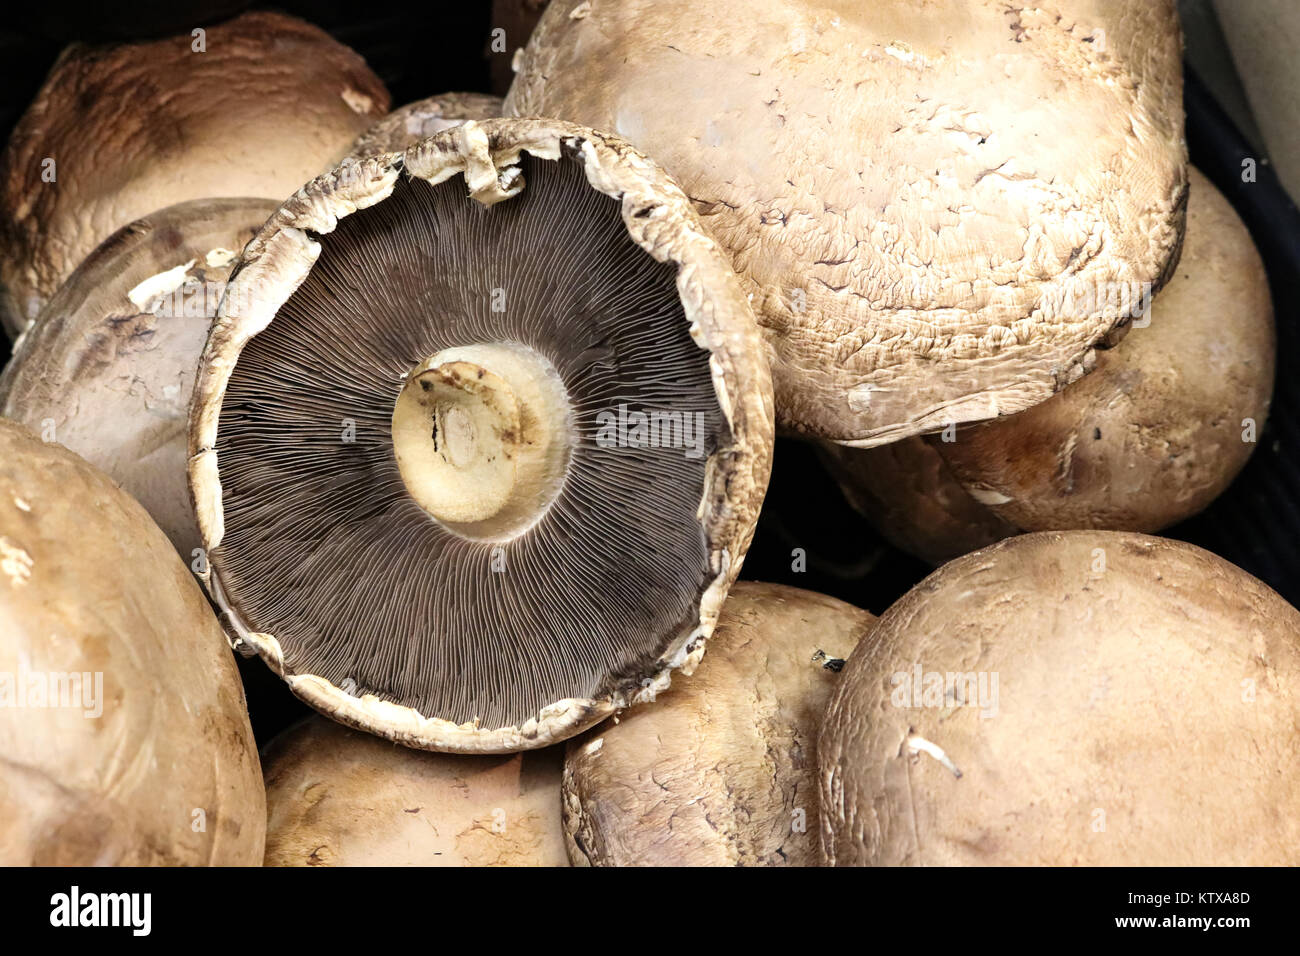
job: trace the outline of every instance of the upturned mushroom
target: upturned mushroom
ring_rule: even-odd
[[[676,684],[652,707],[637,707],[569,742],[564,775],[564,824],[570,861],[580,865],[750,866],[817,865],[819,861],[816,750],[820,722],[843,660],[875,623],[872,614],[832,598],[786,586],[740,582],[732,590],[704,660],[690,680]]]
[[[277,13],[251,12],[223,24],[166,39],[104,47],[74,45],[65,50],[14,131],[0,161],[0,323],[12,337],[24,329],[86,255],[119,228],[154,211],[186,200],[250,196],[280,200],[341,159],[353,139],[386,113],[388,92],[359,56],[312,25]]]
[[[1300,722],[1300,613],[1259,581],[1215,555],[1181,542],[1122,532],[1041,532],[1012,538],[944,565],[889,609],[851,655],[832,694],[819,741],[824,862],[835,865],[1295,865],[1300,862]]]
[[[266,866],[567,866],[561,823],[560,790],[563,756],[559,748],[503,756],[434,754],[411,750],[319,717],[310,717],[277,737],[264,754],[268,810]]]
[[[239,640],[257,652],[308,704],[344,722],[418,748],[458,751],[530,750],[567,737],[632,703],[653,698],[675,669],[693,669],[744,557],[770,470],[773,405],[756,326],[735,276],[682,193],[658,167],[620,140],[559,121],[498,119],[462,124],[397,154],[356,161],[310,183],[284,204],[247,248],[213,324],[191,410],[189,479],[208,559],[208,584]]]
[[[692,0],[553,0],[531,38],[505,103],[505,114],[555,116],[615,132],[656,158],[682,185],[743,278],[772,354],[778,424],[788,430],[864,447],[1032,407],[1088,371],[1097,346],[1127,320],[1145,288],[1159,288],[1176,262],[1186,189],[1179,30],[1173,0],[1060,0],[1033,8],[987,0],[942,5],[912,0],[761,0],[719,0],[702,16]],[[1070,287],[1091,292],[1090,307],[1067,316],[1052,306]]]
[[[278,205],[275,201],[258,199],[217,199],[186,202],[156,212],[121,229],[91,254],[54,295],[31,328],[15,344],[15,355],[0,377],[0,413],[75,451],[112,478],[141,503],[189,562],[200,542],[187,487],[187,414],[197,366],[227,278],[241,251]]]
[[[876,449],[828,448],[830,463],[851,501],[897,545],[937,563],[1019,531],[1089,528],[1154,532],[1199,513],[1224,491],[1250,458],[1264,427],[1274,386],[1275,333],[1268,278],[1246,228],[1228,202],[1202,174],[1192,169],[1186,238],[1179,267],[1144,316],[1116,347],[1099,352],[1094,372],[1032,409],[990,422]]]
[[[360,136],[353,144],[346,158],[362,159],[390,152],[401,152],[420,141],[469,120],[480,120],[499,117],[502,111],[502,101],[500,97],[470,92],[453,92],[416,101],[393,111]]]
[[[260,767],[237,670],[219,624],[197,583],[145,511],[106,476],[66,449],[40,440],[20,425],[0,419],[0,654],[0,865],[258,865],[262,859],[266,820]]]

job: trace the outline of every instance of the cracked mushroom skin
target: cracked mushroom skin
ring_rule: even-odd
[[[492,95],[470,92],[453,92],[416,101],[393,111],[360,136],[349,151],[347,158],[357,160],[392,152],[401,152],[422,140],[469,120],[482,120],[502,116],[502,98]]]
[[[195,199],[250,196],[280,200],[340,160],[353,140],[384,115],[389,105],[388,93],[360,56],[308,23],[278,14],[256,11],[206,29],[201,52],[191,34],[147,42],[99,47],[75,45],[65,50],[15,128],[0,161],[0,322],[11,337],[22,331],[80,262],[117,229],[160,208]]]
[[[1031,407],[1086,372],[1096,345],[1126,318],[1105,306],[1079,317],[1060,317],[1043,304],[1063,286],[1159,285],[1177,258],[1186,185],[1179,29],[1172,0],[1059,0],[1029,9],[995,0],[929,5],[918,0],[722,1],[702,19],[691,0],[554,0],[526,48],[505,105],[505,114],[553,116],[613,131],[653,156],[680,182],[741,276],[770,349],[780,428],[863,447]]]
[[[560,747],[509,755],[446,755],[411,750],[314,715],[292,727],[269,745],[264,757],[269,822],[265,866],[567,866],[560,814],[560,784],[564,757]]]
[[[900,547],[938,563],[1007,535],[1027,531],[1085,528],[1155,532],[1199,513],[1226,489],[1253,453],[1269,412],[1275,372],[1275,328],[1267,275],[1247,230],[1226,199],[1199,171],[1191,169],[1186,238],[1178,267],[1149,310],[1116,346],[1098,353],[1095,370],[1047,401],[1021,413],[955,431],[950,442],[934,435],[867,450],[840,448],[830,452],[846,495]]]
[[[816,745],[819,724],[838,674],[835,669],[876,621],[872,614],[832,598],[787,586],[738,582],[731,592],[706,655],[691,679],[674,685],[654,706],[635,708],[569,742],[564,775],[564,822],[570,860],[577,865],[618,866],[815,866],[819,863]]]
[[[73,450],[108,475],[143,505],[188,562],[200,543],[187,486],[187,415],[197,366],[226,281],[240,252],[279,204],[266,199],[211,199],[186,202],[158,211],[119,230],[85,260],[49,302],[34,325],[15,343],[15,355],[0,377],[0,413]]]
[[[1126,532],[1041,532],[1012,538],[944,565],[890,608],[848,660],[826,712],[819,744],[823,859],[828,865],[1296,865],[1300,860],[1300,777],[1294,757],[1300,742],[1300,613],[1262,583],[1217,556],[1185,543]]]
[[[19,425],[0,418],[0,852],[0,865],[258,865],[262,858],[266,819],[261,773],[238,672],[220,626],[197,583],[145,511],[107,477],[67,449],[43,442]]]
[[[190,485],[209,560],[208,584],[239,640],[260,654],[310,705],[342,722],[421,749],[496,752],[542,748],[664,689],[674,668],[690,673],[744,558],[770,471],[773,405],[756,325],[735,275],[682,194],[658,167],[620,140],[559,121],[494,119],[451,128],[405,151],[348,164],[300,189],[251,242],[226,291],[199,374],[190,421]]]

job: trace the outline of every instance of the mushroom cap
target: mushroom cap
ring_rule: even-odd
[[[505,114],[555,116],[615,132],[656,158],[680,182],[741,275],[771,349],[778,420],[781,427],[863,447],[1031,407],[1086,372],[1095,346],[1127,317],[1101,305],[1081,316],[1056,316],[1044,304],[1062,285],[1159,284],[1178,256],[1186,184],[1179,29],[1172,0],[1063,0],[1026,10],[993,0],[937,5],[913,0],[823,0],[720,0],[702,18],[692,0],[632,0],[616,4],[553,0],[532,36],[505,104]]]
[[[441,131],[459,125],[467,120],[482,120],[502,116],[502,101],[500,97],[474,92],[452,92],[419,100],[394,110],[356,139],[346,157],[356,160],[391,152],[400,152]]]
[[[1020,530],[974,499],[956,478],[941,453],[924,437],[912,436],[893,443],[869,449],[860,449],[829,442],[818,443],[820,459],[836,480],[849,504],[867,519],[893,546],[936,565],[1014,534]]]
[[[816,751],[819,724],[838,674],[815,659],[818,652],[842,660],[874,624],[874,615],[835,599],[787,586],[738,581],[732,590],[706,655],[691,679],[674,685],[654,706],[635,708],[569,742],[564,775],[564,824],[569,857],[575,865],[752,866],[819,864]]]
[[[1151,532],[1199,513],[1229,485],[1252,454],[1267,417],[1274,384],[1275,331],[1268,279],[1249,232],[1225,197],[1198,171],[1192,169],[1185,242],[1178,269],[1154,301],[1147,327],[1134,326],[1118,346],[1098,353],[1095,371],[1048,401],[1022,413],[957,432],[955,442],[934,443],[961,484],[997,516],[1025,531],[1090,527]]]
[[[414,747],[459,751],[530,750],[564,738],[665,687],[672,669],[694,667],[748,546],[771,468],[772,396],[751,311],[722,253],[702,229],[686,198],[658,167],[620,140],[557,120],[496,120],[464,123],[400,153],[349,163],[299,190],[250,244],[226,292],[205,352],[190,417],[190,484],[209,561],[208,585],[238,634],[308,703],[336,719]],[[393,406],[412,384],[425,383],[424,356],[495,339],[549,366],[572,402],[565,470],[533,525],[502,541],[462,535],[420,506],[395,458]],[[616,403],[679,408],[697,422],[698,456],[676,447],[608,446],[598,424]],[[356,427],[355,442],[340,441],[340,423]]]
[[[265,866],[567,866],[560,816],[560,783],[564,758],[558,748],[512,755],[446,755],[413,751],[314,715],[290,728],[269,744],[264,756],[268,819]]]
[[[236,666],[220,626],[202,592],[161,531],[138,504],[99,471],[60,445],[43,443],[24,427],[0,418],[0,662],[0,865],[256,865],[262,860],[266,815],[258,758]]]
[[[819,746],[823,858],[830,865],[1295,865],[1300,859],[1300,776],[1295,759],[1300,737],[1300,613],[1256,579],[1213,554],[1184,543],[1124,532],[1072,531],[1017,536],[944,565],[891,607],[847,662],[825,715]]]
[[[239,253],[279,204],[267,199],[204,199],[177,204],[129,224],[101,244],[63,284],[28,331],[17,340],[14,357],[0,376],[0,413],[80,454],[138,500],[187,559],[200,542],[186,483],[188,409],[197,366],[226,281]]]
[[[874,450],[837,447],[824,454],[851,503],[898,546],[936,564],[1020,531],[1088,528],[1153,532],[1203,511],[1232,481],[1250,456],[1267,417],[1274,382],[1275,332],[1267,275],[1245,227],[1227,201],[1200,172],[1192,168],[1186,237],[1178,269],[1154,301],[1147,326],[1132,328],[1117,346],[1098,352],[1095,371],[1032,409],[942,436],[915,437]]]
[[[12,134],[0,162],[0,322],[13,336],[23,329],[84,257],[117,229],[162,207],[193,199],[251,196],[280,200],[343,156],[352,140],[388,111],[389,94],[361,57],[314,26],[281,14],[254,12],[206,29],[204,52],[194,52],[191,33],[156,41],[100,47],[73,46],[65,50]],[[55,182],[45,182],[46,160],[54,160]]]

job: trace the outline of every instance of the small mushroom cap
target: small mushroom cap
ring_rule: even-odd
[[[1026,531],[1090,527],[1151,532],[1199,513],[1231,483],[1254,451],[1267,417],[1274,384],[1275,332],[1268,278],[1246,227],[1226,199],[1200,172],[1192,169],[1185,241],[1179,267],[1153,302],[1148,327],[1134,327],[1116,347],[1098,353],[1095,371],[1048,401],[1019,414],[958,432],[954,442],[936,444],[960,483],[997,516]]]
[[[859,449],[828,442],[819,443],[819,457],[838,483],[849,504],[867,519],[892,545],[935,565],[1016,534],[1019,530],[973,498],[955,477],[942,455],[926,438],[915,436],[871,449]]]
[[[675,668],[692,669],[749,545],[769,473],[773,431],[770,383],[753,317],[734,274],[679,189],[657,166],[619,139],[559,121],[496,119],[461,124],[399,153],[351,162],[299,190],[249,245],[228,289],[206,348],[190,419],[190,483],[211,572],[208,585],[237,632],[309,703],[336,719],[417,748],[472,752],[532,749],[566,738],[630,703],[654,698]],[[463,460],[537,496],[502,499],[532,514],[502,530],[479,510],[448,517],[412,484],[459,470]],[[454,429],[438,397],[425,430],[411,427],[409,391],[435,382],[466,403]],[[507,383],[492,358],[438,364],[450,355],[510,355],[537,376]],[[619,428],[633,412],[678,415],[659,435]],[[561,452],[515,485],[513,467],[553,440]],[[442,462],[436,469],[403,467],[398,445]],[[504,451],[489,464],[478,451],[491,446]]]
[[[1068,317],[1049,314],[1043,302],[1062,285],[1160,284],[1177,256],[1186,186],[1179,31],[1173,0],[1064,0],[1034,9],[991,0],[942,5],[912,0],[761,0],[720,0],[703,16],[694,0],[553,0],[534,32],[505,103],[506,114],[554,116],[615,132],[656,158],[680,182],[743,278],[770,346],[780,426],[861,447],[1028,408],[1085,373],[1095,345],[1125,319],[1114,307]]]
[[[103,474],[60,445],[43,443],[24,427],[0,418],[0,652],[0,865],[258,865],[262,859],[266,817],[259,762],[237,669],[225,637],[202,592],[165,537],[140,506]]]
[[[706,654],[692,678],[677,681],[653,706],[637,707],[569,742],[564,779],[565,834],[571,861],[581,865],[817,865],[819,859],[816,742],[821,718],[839,674],[824,662],[842,660],[875,622],[872,614],[832,598],[785,586],[738,581],[729,597]]]
[[[469,120],[481,120],[502,116],[502,101],[500,97],[472,92],[453,92],[416,101],[391,112],[359,137],[349,150],[347,158],[362,159],[386,153],[403,151],[420,141]]]
[[[823,856],[830,865],[1296,865],[1300,860],[1300,689],[1300,613],[1257,580],[1219,557],[1184,543],[1124,532],[1045,532],[1014,537],[945,565],[892,606],[848,660],[825,716],[819,745]]]
[[[281,734],[264,753],[268,822],[265,864],[269,866],[567,866],[560,816],[560,783],[564,756],[559,748],[502,756],[463,756],[416,752],[319,717],[310,717]]]
[[[825,456],[851,503],[898,546],[937,564],[1019,531],[1083,528],[1153,532],[1203,511],[1231,482],[1248,460],[1265,425],[1274,384],[1275,332],[1267,275],[1247,230],[1227,201],[1199,171],[1192,169],[1185,242],[1178,269],[1155,298],[1150,313],[1114,347],[1098,352],[1095,371],[1032,409],[977,426],[866,450],[838,447]]]
[[[73,46],[64,51],[29,109],[19,121],[0,160],[0,322],[13,336],[23,329],[84,257],[117,229],[166,206],[193,199],[250,196],[279,200],[340,159],[354,138],[386,113],[390,101],[385,88],[360,56],[308,23],[275,13],[254,12],[206,29],[201,51],[190,32],[166,39],[105,47]]]
[[[16,345],[15,355],[0,377],[0,413],[73,450],[107,474],[143,505],[188,562],[200,541],[186,482],[188,410],[197,366],[226,281],[244,246],[278,205],[264,199],[206,199],[177,204],[129,224],[101,244],[67,280]]]

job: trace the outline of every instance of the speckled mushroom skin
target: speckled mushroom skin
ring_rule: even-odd
[[[564,775],[565,834],[570,858],[577,865],[752,866],[817,865],[819,860],[816,743],[820,720],[838,674],[813,658],[817,651],[842,660],[876,621],[872,614],[829,597],[781,585],[738,582],[731,592],[705,657],[690,680],[679,681],[651,707],[637,707],[569,742]]]
[[[206,52],[196,52],[192,35],[107,47],[74,46],[66,49],[14,131],[0,162],[0,322],[12,337],[24,328],[83,258],[115,230],[162,207],[191,199],[251,196],[279,200],[340,159],[354,138],[386,113],[389,105],[387,90],[359,56],[312,25],[277,13],[254,12],[206,29]],[[55,182],[42,180],[46,159],[54,160]]]
[[[560,817],[560,786],[563,752],[557,748],[506,756],[457,756],[413,751],[319,717],[310,717],[284,732],[268,746],[263,758],[268,806],[266,866],[567,866]]]
[[[819,750],[824,859],[831,865],[1296,865],[1300,860],[1300,776],[1295,757],[1300,741],[1300,613],[1254,578],[1216,556],[1184,543],[1118,531],[1043,532],[1012,538],[944,565],[887,611],[848,661],[825,716]],[[924,673],[982,673],[999,679],[991,714],[947,700],[917,707],[895,696],[920,666]]]
[[[305,185],[280,207],[246,249],[214,321],[197,378],[190,415],[189,483],[202,539],[211,554],[226,534],[216,440],[223,398],[234,365],[247,342],[265,327],[309,272],[322,247],[313,237],[333,232],[339,219],[388,198],[399,175],[415,176],[435,184],[462,174],[471,197],[487,205],[506,200],[528,186],[515,174],[520,153],[557,161],[565,148],[580,156],[591,188],[619,199],[622,219],[631,239],[657,261],[677,264],[676,286],[694,342],[709,352],[714,393],[732,436],[709,456],[698,517],[708,552],[710,577],[700,600],[698,617],[673,634],[659,635],[662,648],[649,673],[612,678],[593,697],[559,699],[519,726],[491,727],[454,722],[363,693],[359,698],[318,675],[294,672],[276,635],[251,630],[222,586],[220,569],[210,566],[202,577],[229,622],[237,643],[253,648],[309,704],[337,720],[412,747],[449,752],[496,753],[540,748],[568,738],[630,704],[650,701],[669,685],[672,671],[693,672],[750,543],[771,470],[774,418],[770,374],[762,358],[758,329],[738,281],[717,244],[704,230],[682,189],[656,164],[620,138],[558,120],[499,118],[464,123],[398,152],[349,162]]]
[[[346,158],[361,159],[391,152],[402,152],[419,141],[468,120],[480,120],[498,117],[502,114],[502,99],[496,96],[470,92],[453,92],[420,100],[394,110],[361,135],[353,144]]]
[[[1180,35],[1172,0],[1057,0],[1033,8],[987,0],[939,4],[910,0],[762,0],[720,0],[703,16],[691,0],[554,0],[532,36],[505,104],[506,114],[555,116],[615,132],[656,158],[679,181],[742,276],[772,354],[778,421],[781,427],[863,447],[1028,408],[1082,375],[1092,363],[1093,347],[1124,319],[1116,306],[1063,317],[1043,304],[1064,283],[1152,283],[1158,287],[1177,257],[1186,184],[1181,95]]]
[[[63,447],[43,443],[26,429],[0,418],[0,648],[0,795],[0,865],[258,865],[262,858],[266,817],[259,763],[238,674],[220,626],[197,583],[145,511],[108,478]],[[102,674],[102,695],[91,689],[89,706],[32,707],[34,678],[73,673]],[[84,702],[93,677],[65,703]],[[17,697],[25,673],[27,697]]]
[[[200,542],[186,483],[187,415],[196,369],[225,282],[243,247],[278,205],[264,199],[193,200],[157,211],[119,230],[88,257],[49,302],[34,325],[16,343],[14,357],[0,375],[0,413],[84,456],[141,503],[189,563]]]
[[[1199,171],[1191,169],[1186,238],[1179,266],[1153,303],[1149,326],[1132,328],[1116,347],[1098,352],[1095,371],[1048,400],[1019,414],[954,432],[952,442],[933,435],[867,451],[840,447],[828,453],[847,496],[896,544],[937,564],[1018,531],[1096,528],[1153,532],[1199,513],[1227,488],[1254,451],[1268,414],[1274,382],[1275,330],[1267,274],[1246,228],[1228,202]]]

